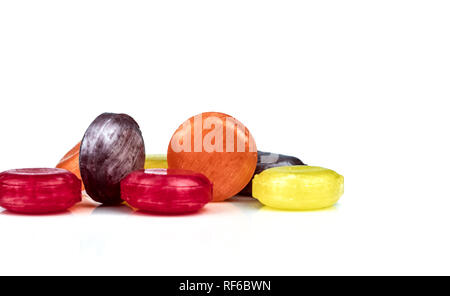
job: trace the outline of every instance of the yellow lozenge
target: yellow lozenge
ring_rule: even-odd
[[[344,177],[332,170],[320,167],[310,166],[287,166],[268,169],[255,176],[253,180],[253,196],[265,205],[273,208],[285,210],[312,210],[325,208],[334,205],[342,195],[344,191]]]
[[[168,167],[167,159],[167,155],[163,154],[150,154],[146,156],[145,167],[145,169],[152,169],[156,168],[167,169]]]

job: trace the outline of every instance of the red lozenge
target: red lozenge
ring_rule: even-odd
[[[0,206],[12,212],[27,214],[44,214],[64,211],[71,207],[81,200],[81,181],[72,173],[64,169],[52,168],[33,168],[31,169],[19,169],[6,171],[0,174]]]
[[[150,169],[148,170],[141,170],[130,173],[121,183],[121,197],[131,206],[139,210],[156,213],[167,214],[179,214],[195,212],[204,207],[208,202],[212,201],[212,185],[208,178],[201,174],[187,170],[173,169]]]

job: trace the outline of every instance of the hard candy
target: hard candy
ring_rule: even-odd
[[[82,179],[86,189],[87,194],[96,201],[105,204],[117,204],[122,202],[120,195],[120,181],[125,178],[128,174],[136,170],[143,169],[145,162],[145,152],[144,141],[139,127],[135,120],[126,114],[122,114],[104,113],[95,119],[86,132],[82,141],[80,151],[80,170]]]
[[[74,174],[81,180],[81,176],[79,166],[79,154],[81,143],[80,141],[79,143],[72,148],[68,153],[66,153],[56,166],[58,168],[65,169],[73,173]],[[82,183],[82,190],[84,190],[84,186]]]
[[[143,211],[166,214],[177,214],[194,212],[199,210],[212,200],[212,184],[204,175],[190,171],[183,170],[161,169],[150,169],[137,171],[130,173],[121,183],[122,198],[132,207]]]
[[[223,201],[239,193],[248,183],[251,179],[256,168],[257,156],[256,144],[248,129],[240,122],[234,118],[226,114],[215,112],[207,112],[192,117],[183,123],[174,134],[169,145],[167,157],[169,169],[184,169],[198,172],[206,176],[214,184],[213,197],[213,201]]]
[[[64,211],[71,207],[81,200],[81,181],[72,173],[66,170],[54,168],[35,168],[33,169],[19,169],[7,171],[0,174],[0,206],[12,212],[27,214],[44,214]]]
[[[166,169],[168,168],[167,159],[167,155],[163,154],[150,154],[146,156],[145,167],[145,169],[162,168]]]
[[[255,171],[255,175],[260,173],[265,170],[270,168],[284,166],[305,165],[299,158],[292,156],[267,152],[258,151],[258,158],[257,165]],[[246,196],[252,196],[252,180],[247,185],[239,194]]]
[[[319,167],[309,166],[289,166],[287,167],[277,167],[266,170],[254,177],[253,184],[253,196],[266,206],[284,210],[309,210],[320,209],[332,206],[337,202],[343,193],[344,189],[344,177],[331,170]]]

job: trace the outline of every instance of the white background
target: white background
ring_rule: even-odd
[[[141,124],[148,153],[164,153],[174,130],[188,117],[206,111],[220,111],[234,116],[248,126],[261,150],[296,155],[306,163],[331,168],[345,176],[346,192],[337,206],[329,210],[312,212],[278,212],[263,207],[256,201],[241,199],[209,205],[198,215],[175,217],[141,215],[124,208],[97,208],[87,202],[73,209],[71,214],[35,217],[0,214],[0,274],[257,275],[367,275],[450,274],[449,118],[450,78],[450,3],[446,1],[210,1],[0,1],[0,87],[1,117],[0,171],[23,167],[52,167],[83,135],[85,129],[96,116],[105,111],[129,113]]]

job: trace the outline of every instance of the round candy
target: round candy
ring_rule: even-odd
[[[223,201],[239,193],[248,183],[251,179],[255,170],[257,159],[257,153],[255,141],[246,127],[236,119],[226,114],[214,112],[208,112],[200,114],[189,119],[180,126],[173,136],[169,145],[167,158],[169,169],[185,169],[201,173],[207,177],[214,185],[213,197],[213,201]]]
[[[81,200],[81,181],[72,173],[66,170],[54,168],[38,168],[34,169],[20,169],[7,171],[0,174],[0,206],[12,212],[27,214],[44,214],[65,211]]]
[[[120,181],[133,171],[144,168],[145,158],[145,152],[144,141],[139,126],[130,116],[123,114],[104,113],[95,119],[87,130],[81,143],[80,156],[80,170],[82,179],[86,189],[87,194],[96,201],[105,204],[117,204],[122,202],[120,195]]]
[[[167,159],[167,155],[163,154],[150,154],[146,156],[145,167],[145,169],[161,168],[166,169],[168,168]]]
[[[79,154],[81,143],[80,141],[75,147],[74,147],[66,154],[64,156],[59,162],[56,167],[58,168],[65,169],[73,173],[74,174],[81,180],[81,176],[79,166]],[[82,183],[82,190],[84,190],[84,186]]]
[[[255,175],[260,173],[265,170],[270,168],[284,166],[305,165],[301,160],[295,157],[281,154],[272,153],[268,152],[258,151],[258,158],[257,165],[255,171]],[[252,196],[252,182],[250,181],[247,185],[239,194],[246,196]]]
[[[278,167],[269,169],[254,177],[253,182],[253,196],[266,206],[284,210],[311,210],[329,207],[335,204],[344,192],[344,177],[331,170],[319,167],[309,166],[289,166],[287,167]]]
[[[194,212],[199,210],[212,200],[212,184],[204,175],[190,171],[183,170],[159,169],[144,170],[136,171],[128,175],[121,183],[122,198],[131,206],[143,211],[167,214],[177,214]]]

